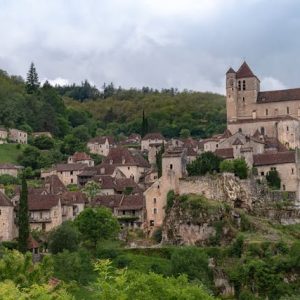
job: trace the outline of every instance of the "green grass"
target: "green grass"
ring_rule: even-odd
[[[15,164],[19,163],[17,161],[18,158],[21,154],[26,145],[22,145],[18,146],[18,144],[1,144],[0,147],[0,163],[11,163]]]

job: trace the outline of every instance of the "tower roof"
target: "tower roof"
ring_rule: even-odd
[[[232,73],[236,73],[232,67],[230,67],[226,73],[227,74]]]
[[[253,73],[252,71],[246,62],[244,61],[242,65],[240,67],[236,73],[237,78],[243,78],[252,77],[256,77]]]

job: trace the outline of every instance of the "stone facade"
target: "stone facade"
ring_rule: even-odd
[[[14,219],[14,208],[12,203],[1,191],[0,194],[0,242],[3,241],[7,241],[12,240],[15,236],[15,232],[16,232],[15,228]]]
[[[101,137],[97,137],[92,139],[88,141],[87,146],[91,153],[100,155],[105,156],[107,156],[109,152],[110,149],[116,147],[116,144],[113,137],[107,137],[103,136]]]
[[[27,144],[27,133],[21,130],[15,129],[9,129],[9,133],[8,138],[9,140],[14,142],[16,143],[23,144]]]

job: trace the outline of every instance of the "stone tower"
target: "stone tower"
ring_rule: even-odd
[[[233,122],[239,119],[256,118],[256,112],[255,105],[257,101],[257,97],[260,90],[260,83],[259,79],[255,76],[246,62],[244,62],[236,72],[231,68],[227,71],[226,76],[226,85],[227,107],[227,122]]]

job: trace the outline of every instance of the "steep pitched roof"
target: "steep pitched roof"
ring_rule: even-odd
[[[10,200],[6,195],[1,192],[0,193],[0,206],[13,206],[13,205]]]
[[[83,152],[75,152],[72,156],[72,158],[74,162],[86,160],[91,160],[90,154],[89,156],[87,153]]]
[[[100,136],[93,138],[88,141],[88,143],[92,143],[105,144],[106,140],[108,140],[108,143],[112,145],[115,145],[116,143],[114,137],[110,136]]]
[[[55,166],[57,167],[55,167],[58,172],[67,171],[77,171],[82,170],[87,167],[86,166],[86,165],[78,163],[72,163],[70,164],[59,164]]]
[[[258,92],[257,103],[279,102],[282,101],[291,101],[300,100],[300,88],[296,88],[292,89],[278,90],[270,91]]]
[[[236,78],[243,78],[256,77],[253,73],[252,71],[246,62],[244,61],[242,65],[240,67],[236,73]]]
[[[54,194],[58,194],[62,192],[67,191],[67,189],[63,183],[59,178],[57,175],[50,175],[44,179],[44,187],[50,192],[48,193]]]
[[[236,73],[232,67],[230,67],[226,73],[227,74],[232,73]]]
[[[295,152],[293,151],[284,151],[286,152],[266,153],[253,155],[253,165],[256,166],[272,165],[290,163],[294,163],[295,161]]]
[[[161,133],[149,133],[145,135],[142,140],[153,140],[157,139],[160,140],[165,140],[165,139]]]
[[[233,141],[232,145],[243,145],[242,141],[238,138],[236,138],[234,142]]]
[[[87,198],[84,193],[83,193],[79,191],[65,191],[61,196],[62,205],[63,204],[84,204],[87,200]]]
[[[228,129],[227,128],[221,136],[222,139],[228,138],[232,136],[232,134],[230,130]]]
[[[29,211],[49,210],[59,204],[59,197],[56,195],[47,194],[47,195],[28,194],[28,205]]]

